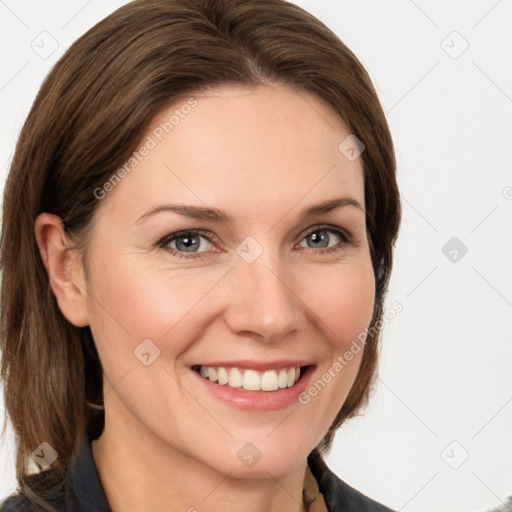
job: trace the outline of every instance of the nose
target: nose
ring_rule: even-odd
[[[230,272],[229,295],[229,303],[225,311],[225,319],[232,332],[261,341],[272,342],[277,342],[297,331],[303,330],[305,319],[303,312],[304,304],[294,290],[293,273],[284,262],[280,263],[277,258],[266,257],[263,255],[250,264],[242,260],[238,261],[234,269]]]

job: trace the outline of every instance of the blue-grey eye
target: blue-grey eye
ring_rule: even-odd
[[[182,252],[203,252],[209,249],[212,245],[205,237],[198,234],[192,233],[184,233],[173,235],[172,239],[168,239],[166,245],[172,249]]]
[[[330,229],[317,229],[304,237],[304,241],[308,244],[307,247],[312,248],[323,248],[332,247],[338,244],[343,239],[341,235],[336,230]]]

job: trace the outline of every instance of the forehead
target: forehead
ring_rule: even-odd
[[[339,145],[351,132],[328,103],[311,93],[286,86],[273,85],[251,88],[224,86],[197,93],[175,102],[155,117],[141,140],[139,148],[148,147],[108,198],[119,207],[132,205],[133,215],[137,205],[160,202],[171,199],[200,205],[217,206],[222,203],[222,209],[256,211],[273,206],[281,209],[304,200],[307,204],[342,194],[351,195],[364,205],[364,184],[361,158],[351,161],[339,150]]]

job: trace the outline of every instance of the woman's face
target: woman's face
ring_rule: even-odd
[[[138,151],[119,180],[97,192],[100,201],[89,247],[86,311],[104,371],[106,427],[162,454],[179,453],[217,470],[239,476],[280,476],[298,467],[326,433],[353,385],[363,352],[352,344],[370,323],[374,304],[375,285],[365,226],[362,160],[338,148],[350,133],[331,108],[316,96],[281,86],[253,88],[222,87],[187,98],[164,111],[153,121]],[[312,207],[339,200],[337,208],[318,208],[306,215]],[[294,384],[293,367],[301,367],[301,378]]]

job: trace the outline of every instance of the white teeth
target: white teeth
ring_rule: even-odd
[[[229,380],[229,376],[227,372],[224,368],[220,367],[217,373],[218,383],[221,385],[225,385]]]
[[[243,378],[243,389],[257,391],[261,390],[260,378],[257,372],[253,370],[245,370]]]
[[[232,368],[229,373],[229,383],[228,385],[233,388],[238,388],[242,387],[243,383],[243,376],[241,372],[236,368]]]
[[[271,370],[260,372],[250,369],[227,368],[221,367],[209,367],[201,366],[199,370],[200,375],[208,379],[221,385],[226,385],[233,388],[242,389],[250,391],[274,391],[293,386],[298,380],[300,376],[300,367],[292,367],[287,369]]]
[[[261,378],[261,390],[266,391],[274,391],[279,389],[278,381],[278,377],[276,371],[272,370],[273,371],[265,371]]]
[[[210,381],[215,382],[217,381],[217,372],[214,368],[210,367],[208,369],[208,377]]]
[[[288,383],[287,371],[284,369],[283,369],[279,371],[278,382],[279,388],[285,388],[288,386],[287,381]]]
[[[292,368],[288,370],[288,381],[287,383],[289,388],[290,387],[295,383],[295,368]]]

